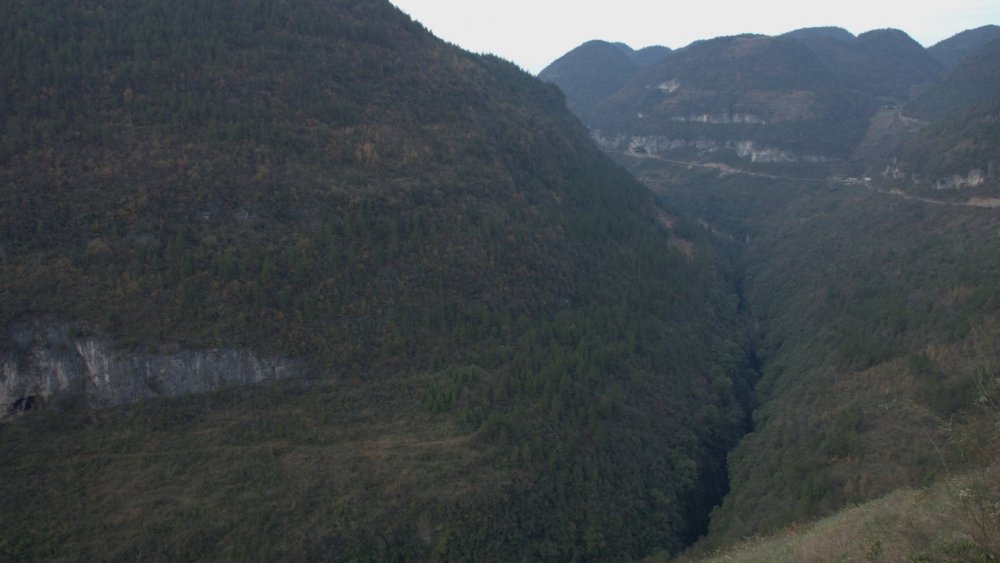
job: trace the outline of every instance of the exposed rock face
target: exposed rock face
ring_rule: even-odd
[[[935,182],[935,188],[941,190],[970,188],[979,187],[986,183],[987,177],[981,169],[974,169],[964,176],[957,174],[952,175],[951,177],[940,179]]]
[[[599,131],[592,131],[592,136],[599,147],[607,150],[656,155],[682,149],[693,149],[701,153],[708,153],[717,152],[723,148],[717,141],[704,139],[689,140],[685,139],[674,139],[659,135],[631,136],[622,134],[606,135]]]
[[[900,184],[912,186],[918,188],[931,188],[941,191],[957,191],[965,189],[980,188],[989,184],[994,186],[997,181],[997,175],[992,162],[987,163],[986,170],[979,168],[972,169],[967,174],[955,173],[948,176],[937,177],[908,172],[912,166],[893,157],[882,172],[882,178],[896,186]]]
[[[45,402],[75,397],[83,398],[92,406],[103,407],[124,404],[155,397],[173,397],[287,377],[295,373],[296,363],[287,359],[260,359],[247,350],[229,349],[163,351],[146,353],[114,349],[109,342],[99,338],[71,336],[68,326],[54,323],[25,323],[13,327],[8,333],[7,347],[0,356],[0,417],[35,408]]]
[[[715,114],[693,114],[686,116],[677,116],[671,117],[671,121],[678,122],[690,122],[710,124],[741,124],[766,125],[766,120],[753,114],[747,113],[730,113],[726,112]]]
[[[753,141],[747,140],[733,140],[719,141],[708,139],[680,139],[657,135],[632,136],[621,134],[608,135],[598,131],[592,131],[592,136],[596,143],[605,150],[624,152],[638,156],[667,156],[670,152],[684,150],[695,151],[700,155],[729,151],[736,154],[741,159],[757,163],[786,163],[801,162],[810,163],[831,162],[836,160],[828,157],[813,155],[802,155],[771,147],[763,147]]]

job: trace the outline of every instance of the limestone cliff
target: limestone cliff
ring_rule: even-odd
[[[733,154],[742,160],[757,163],[789,163],[798,162],[809,163],[832,162],[837,159],[824,156],[807,154],[798,154],[790,151],[764,146],[752,140],[718,140],[703,138],[690,139],[669,137],[661,135],[646,135],[608,134],[595,129],[591,134],[595,142],[603,149],[614,152],[622,152],[635,156],[651,156],[663,158],[673,157],[672,153],[685,151],[689,155],[702,155],[726,152]]]
[[[232,349],[191,350],[167,349],[145,352],[116,349],[109,340],[97,337],[73,335],[67,325],[58,323],[35,322],[16,325],[9,330],[0,361],[0,418],[36,408],[46,402],[77,398],[94,407],[108,407],[156,397],[173,397],[288,377],[297,371],[295,361],[277,358],[259,358],[248,350]]]

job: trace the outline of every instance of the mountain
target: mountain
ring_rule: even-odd
[[[737,543],[772,533],[770,541],[754,540],[732,560],[988,560],[997,556],[1000,515],[996,514],[1000,395],[997,374],[998,232],[995,183],[997,120],[991,46],[984,47],[943,76],[944,68],[901,31],[881,30],[853,38],[834,28],[796,31],[785,37],[742,36],[698,42],[641,71],[585,118],[597,140],[682,216],[704,228],[720,255],[732,259],[730,275],[747,322],[751,363],[758,369],[752,430],[729,456],[730,489],[690,556],[715,553],[726,561]],[[769,147],[791,166],[763,165],[759,147]],[[802,155],[824,155],[844,162],[812,168]],[[867,165],[879,161],[867,174],[840,175],[834,171]],[[792,115],[792,92],[810,109]],[[774,543],[784,544],[784,551],[765,550]]]
[[[600,142],[609,148],[657,154],[696,155],[700,154],[729,155],[758,162],[819,161],[841,157],[863,132],[868,101],[837,82],[837,74],[820,58],[791,39],[748,35],[699,41],[642,70],[592,112],[582,116]],[[821,129],[825,135],[812,134]]]
[[[589,113],[596,104],[620,88],[640,68],[630,57],[626,46],[595,40],[583,44],[564,55],[549,65],[539,73],[539,78],[547,82],[559,84],[567,97],[567,105],[577,116]]]
[[[994,25],[987,25],[977,28],[963,31],[928,48],[929,53],[948,69],[952,68],[963,60],[994,40],[1000,38],[1000,26]]]
[[[915,89],[925,85],[943,76],[943,68],[922,46],[902,31],[894,29],[884,29],[863,33],[857,37],[857,50],[861,55],[843,64],[843,70],[849,78],[857,83],[858,87],[878,97],[887,97],[897,102],[910,98]]]
[[[495,57],[473,55],[445,43],[384,0],[221,1],[105,0],[47,3],[18,0],[0,5],[0,119],[0,416],[0,557],[13,560],[622,560],[674,555],[694,542],[706,550],[781,530],[908,487],[950,495],[971,521],[932,525],[887,514],[918,547],[913,559],[995,559],[997,447],[1000,227],[992,201],[914,195],[828,176],[827,161],[853,158],[874,117],[889,112],[915,130],[920,124],[897,106],[936,72],[900,31],[881,31],[851,39],[836,29],[801,30],[788,37],[740,36],[701,41],[652,61],[622,45],[593,44],[594,58],[633,72],[579,123],[558,89]],[[995,104],[972,95],[951,107],[926,90],[933,122],[904,141],[939,143],[934,153],[899,148],[899,163],[967,165],[994,141]],[[938,86],[971,93],[992,59],[974,54]],[[884,551],[879,528],[861,539],[865,558],[905,558]],[[652,191],[595,148],[591,135],[613,150]]]
[[[846,43],[854,41],[856,36],[843,28],[830,26],[828,27],[823,27],[803,28],[787,32],[781,36],[804,41],[809,41],[829,39],[835,40]]]
[[[810,49],[840,74],[843,86],[861,91],[874,98],[893,103],[909,99],[914,88],[925,85],[939,78],[943,72],[943,68],[924,48],[902,31],[893,29],[873,30],[854,37],[837,28],[818,28],[818,30],[800,30],[785,35],[795,39]]]
[[[731,279],[702,226],[675,215],[595,147],[559,92],[498,58],[472,55],[446,44],[384,0],[307,0],[299,2],[96,0],[53,4],[18,0],[0,5],[3,121],[0,143],[0,382],[6,397],[0,454],[4,493],[0,506],[0,553],[10,559],[315,560],[606,560],[675,552],[705,531],[710,510],[726,491],[725,455],[746,429],[753,368]],[[237,389],[225,385],[275,377],[281,380]]]
[[[596,40],[587,42],[569,52],[552,63],[540,72],[539,79],[557,84],[566,93],[568,106],[577,115],[585,115],[592,111],[595,105],[616,91],[641,68],[652,64],[671,53],[669,48],[658,46],[652,46],[636,51],[624,44]]]
[[[696,42],[644,68],[614,74],[610,68],[624,68],[624,59],[605,44],[608,60],[614,55],[618,63],[601,66],[587,64],[587,57],[573,58],[569,54],[540,75],[564,89],[570,107],[592,130],[597,140],[607,149],[659,157],[721,160],[730,164],[741,160],[759,164],[780,163],[814,164],[852,159],[870,128],[869,120],[883,107],[893,107],[910,99],[914,93],[941,77],[945,69],[922,47],[902,31],[889,29],[868,32],[856,37],[840,27],[798,29],[777,37],[745,35]],[[569,58],[576,61],[573,73],[561,71]],[[586,81],[600,82],[601,89]],[[623,76],[633,75],[623,83]]]
[[[630,57],[637,66],[644,67],[655,63],[661,60],[672,52],[670,48],[662,46],[650,46],[630,52]]]

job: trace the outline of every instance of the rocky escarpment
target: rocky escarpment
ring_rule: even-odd
[[[988,162],[984,168],[974,168],[965,173],[961,170],[950,173],[946,170],[932,170],[928,172],[921,170],[910,162],[892,158],[881,172],[882,180],[894,187],[905,187],[915,189],[942,191],[957,191],[988,188],[995,189],[999,181],[996,167],[993,162]]]
[[[623,152],[637,156],[646,156],[669,157],[671,153],[684,151],[699,156],[716,153],[728,152],[743,160],[758,163],[810,163],[831,162],[837,159],[817,155],[799,154],[778,148],[763,146],[753,140],[718,140],[702,138],[689,139],[681,138],[673,138],[661,135],[642,135],[608,134],[596,130],[591,132],[593,139],[603,149],[616,152]]]
[[[232,349],[191,350],[170,349],[167,345],[154,352],[140,352],[116,349],[108,340],[91,336],[76,336],[66,324],[36,322],[17,325],[9,329],[0,362],[0,417],[7,417],[52,401],[78,398],[95,407],[108,407],[156,397],[173,397],[288,377],[296,372],[296,363],[289,359],[259,358],[248,350]]]

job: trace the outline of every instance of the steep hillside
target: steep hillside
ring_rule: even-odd
[[[889,186],[939,199],[958,200],[1000,196],[1000,97],[934,123],[907,137],[894,152],[892,160],[880,170],[876,169],[874,173],[882,173],[881,181]]]
[[[557,91],[497,58],[474,56],[445,44],[383,0],[115,2],[86,0],[72,3],[5,2],[0,8],[3,125],[0,146],[0,321],[4,370],[53,366],[53,359],[99,342],[126,365],[235,350],[295,361],[305,375],[283,383],[96,411],[86,408],[90,386],[64,397],[43,386],[6,407],[17,416],[0,426],[0,553],[13,559],[138,560],[606,559],[675,551],[704,530],[709,509],[725,491],[724,455],[744,429],[750,370],[730,280],[698,230],[658,205],[652,195],[596,149]],[[48,400],[48,411],[17,414]],[[88,374],[101,367],[75,360]]]
[[[704,561],[733,563],[771,561],[793,561],[803,563],[855,560],[880,562],[905,561],[993,561],[1000,555],[1000,515],[994,510],[1000,500],[1000,469],[995,468],[959,475],[925,488],[899,490],[878,499],[847,508],[829,517],[813,522],[792,526],[766,537],[756,537],[707,555],[693,553],[674,560],[678,562]]]
[[[927,121],[938,121],[967,110],[996,98],[1000,89],[1000,38],[987,44],[952,69],[943,80],[935,84],[905,106],[904,111],[906,115]]]
[[[724,246],[740,247],[744,267],[740,285],[754,329],[754,349],[762,367],[753,430],[730,457],[731,492],[712,517],[712,531],[700,547],[710,549],[821,517],[848,505],[878,497],[902,487],[917,487],[997,463],[996,415],[997,318],[1000,292],[995,280],[1000,258],[997,245],[1000,223],[993,209],[919,201],[858,186],[846,187],[732,174],[720,179],[716,171],[697,172],[644,160],[635,168],[650,185],[658,186],[675,206],[702,217]]]
[[[993,40],[1000,38],[1000,26],[994,25],[988,25],[977,28],[963,31],[928,48],[929,53],[948,69],[952,68]]]
[[[890,187],[908,190],[937,198],[966,200],[972,197],[1000,195],[1000,177],[997,170],[1000,165],[1000,128],[998,121],[1000,110],[1000,41],[996,39],[955,67],[946,78],[930,87],[921,95],[903,108],[903,115],[930,121],[930,125],[906,137],[894,151],[890,160],[878,162],[870,173]]]
[[[856,87],[877,97],[897,101],[906,101],[920,88],[943,76],[944,69],[923,47],[904,32],[896,29],[885,29],[866,32],[857,37],[857,50],[860,56],[844,63],[842,69],[849,79],[855,82]]]

